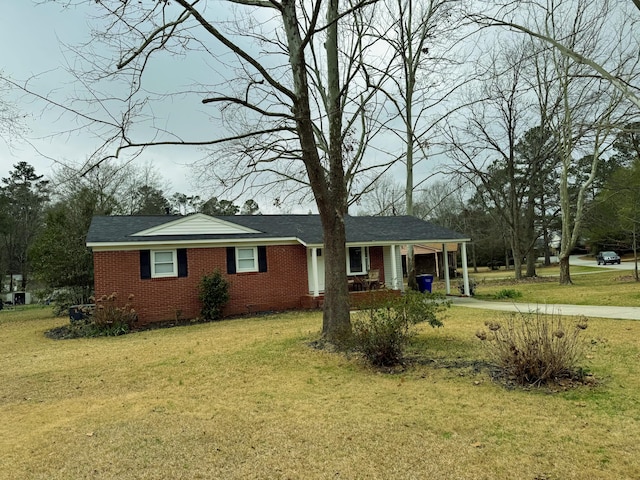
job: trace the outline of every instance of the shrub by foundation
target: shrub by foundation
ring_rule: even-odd
[[[137,314],[131,303],[133,299],[133,295],[129,295],[127,302],[123,305],[118,305],[118,296],[116,292],[109,295],[104,295],[96,300],[95,308],[87,309],[83,312],[87,314],[85,319],[72,321],[69,325],[64,325],[50,330],[45,333],[47,337],[55,339],[67,339],[85,337],[112,336],[122,335],[130,332],[134,328],[137,321]]]
[[[137,321],[137,314],[130,303],[134,298],[131,293],[128,297],[128,302],[122,306],[118,306],[118,296],[115,292],[108,296],[104,295],[100,298],[96,300],[96,307],[91,317],[89,318],[89,322],[98,335],[115,336],[129,333]]]
[[[229,300],[229,285],[227,281],[222,275],[220,271],[216,270],[212,274],[203,276],[200,281],[199,286],[199,298],[202,303],[201,316],[208,321],[219,320],[222,316],[222,310],[224,306]]]

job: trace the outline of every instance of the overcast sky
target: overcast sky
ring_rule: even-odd
[[[76,57],[65,45],[78,45],[91,39],[86,10],[70,8],[65,9],[53,1],[39,2],[28,0],[0,0],[4,22],[0,34],[3,46],[0,70],[22,84],[26,81],[31,89],[61,101],[69,96],[68,92],[74,88],[73,79],[65,70],[76,62]],[[65,135],[53,135],[75,126],[68,116],[61,116],[61,112],[54,108],[46,109],[43,103],[24,98],[18,99],[20,111],[26,115],[29,142],[13,142],[9,147],[0,140],[0,176],[5,176],[16,162],[25,161],[35,166],[38,173],[49,175],[58,165],[79,165],[96,150],[98,142],[84,131]],[[190,194],[196,193],[206,198],[218,194],[212,191],[202,191],[192,180],[195,174],[187,165],[204,155],[200,150],[181,147],[169,149],[153,148],[136,161],[140,164],[152,163],[168,183],[166,193],[180,192]],[[164,121],[177,125],[193,139],[212,137],[210,129],[215,128],[206,116],[205,106],[200,105],[199,97],[187,104],[176,100],[169,100],[159,107],[167,110],[162,112],[154,111]],[[170,58],[171,65],[152,65],[146,88],[159,92],[171,88],[172,82],[180,77],[181,87],[197,80],[197,69],[203,70],[201,64],[195,65],[184,59]],[[311,208],[316,211],[315,204],[290,207],[292,212],[305,213]],[[272,199],[256,198],[263,211],[270,211]],[[399,165],[395,170],[397,182],[403,182],[402,169]],[[89,1],[88,8],[96,9]],[[247,198],[240,198],[237,203],[241,203]],[[371,155],[376,156],[373,148]]]
[[[65,9],[51,2],[38,5],[29,0],[0,0],[2,15],[5,20],[0,31],[0,40],[3,44],[1,70],[18,82],[27,82],[36,91],[62,99],[71,87],[72,78],[66,72],[67,66],[75,61],[74,56],[65,45],[75,45],[88,41],[90,32],[85,12],[79,9]],[[35,166],[38,173],[49,175],[60,165],[79,165],[95,150],[97,142],[85,133],[58,135],[52,134],[74,127],[67,124],[68,118],[61,120],[55,108],[44,111],[44,104],[23,97],[17,100],[20,111],[26,115],[26,123],[29,129],[27,135],[32,145],[26,142],[12,142],[9,146],[0,140],[0,175],[5,176],[18,161],[26,161]],[[170,150],[157,149],[145,154],[141,162],[150,159],[168,183],[168,192],[198,193],[189,179],[193,176],[186,165],[201,155],[197,152],[174,148]]]

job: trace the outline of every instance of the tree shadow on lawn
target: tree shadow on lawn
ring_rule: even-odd
[[[404,359],[406,367],[413,365],[421,365],[439,369],[464,370],[476,375],[494,368],[487,360],[482,358],[482,352],[480,346],[472,340],[462,340],[458,338],[447,336],[437,337],[424,335],[414,337],[407,349]]]

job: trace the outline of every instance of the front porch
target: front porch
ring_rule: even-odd
[[[350,294],[366,293],[372,290],[385,289],[400,293],[404,291],[402,247],[394,243],[387,245],[347,245],[347,275],[346,280]],[[458,246],[460,250],[463,290],[465,296],[470,296],[470,292],[466,250],[466,241],[453,242],[445,241],[432,247],[430,251],[435,257],[435,278],[441,278],[444,282],[446,296],[451,294],[451,278],[458,276],[455,268],[457,261]],[[315,308],[323,302],[324,294],[324,259],[322,247],[307,246],[307,264],[309,297],[323,299],[315,303]],[[442,258],[441,265],[437,259],[438,252]],[[418,273],[431,273],[430,269]],[[305,300],[302,304],[310,303]]]

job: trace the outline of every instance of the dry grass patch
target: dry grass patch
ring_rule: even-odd
[[[113,479],[244,479],[248,478],[449,479],[608,479],[633,478],[640,468],[640,323],[590,319],[588,367],[604,380],[596,389],[580,388],[551,396],[545,391],[506,391],[473,365],[483,361],[481,347],[473,334],[493,313],[453,307],[441,330],[422,325],[412,353],[426,360],[398,374],[385,374],[365,366],[361,359],[310,349],[306,343],[320,331],[320,313],[297,313],[135,333],[120,337],[55,341],[44,338],[44,331],[62,322],[35,311],[32,319],[0,316],[0,416],[0,478],[61,479],[90,478]]]

